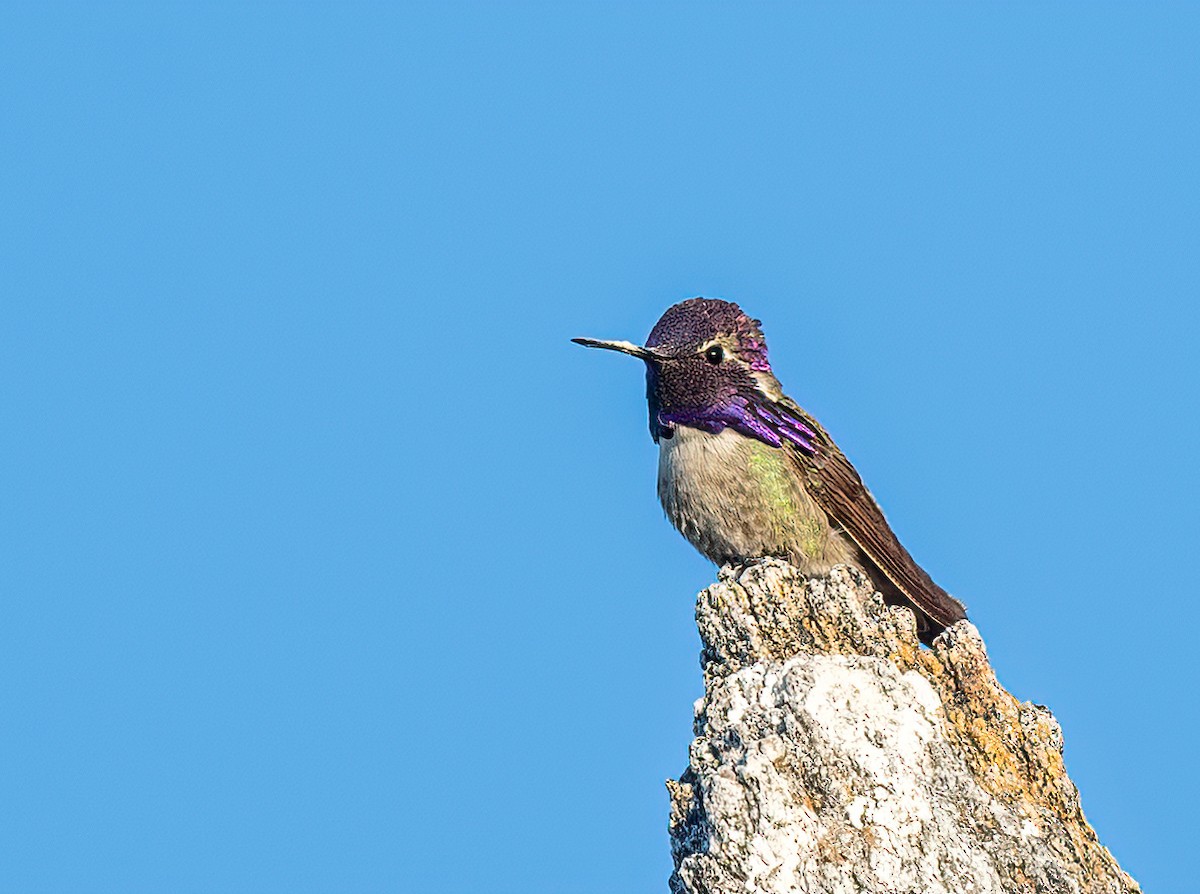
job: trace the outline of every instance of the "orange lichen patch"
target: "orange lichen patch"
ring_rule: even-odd
[[[852,829],[845,827],[840,827],[827,834],[819,837],[816,844],[817,851],[823,862],[836,863],[844,863],[849,859],[852,851],[849,840],[853,838]]]

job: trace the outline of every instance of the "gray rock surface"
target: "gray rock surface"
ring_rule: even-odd
[[[887,606],[857,570],[841,567],[809,580],[784,562],[769,560],[742,568],[722,568],[719,582],[701,593],[697,603],[706,691],[698,706],[688,768],[679,781],[670,781],[672,849],[676,867],[669,884],[675,894],[731,894],[745,892],[918,892],[922,894],[1136,892],[1140,889],[1097,840],[1062,764],[1062,732],[1047,708],[1018,701],[998,684],[976,628],[964,620],[949,629],[928,649],[920,648],[911,612]]]

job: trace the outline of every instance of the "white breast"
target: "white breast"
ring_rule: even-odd
[[[658,494],[667,516],[686,538],[716,563],[771,554],[756,520],[763,515],[758,505],[760,498],[749,471],[752,458],[752,441],[728,429],[716,435],[685,427],[678,427],[671,438],[660,439]]]

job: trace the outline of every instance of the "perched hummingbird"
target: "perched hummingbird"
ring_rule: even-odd
[[[645,361],[650,433],[659,447],[658,496],[670,521],[700,552],[719,565],[766,557],[784,558],[808,575],[820,573],[839,563],[853,564],[867,574],[888,603],[905,606],[915,612],[919,636],[926,643],[952,623],[966,617],[964,606],[938,586],[902,546],[853,466],[818,422],[785,395],[771,369],[761,325],[729,301],[697,297],[670,306],[653,328],[643,347],[628,342],[575,338],[577,344],[625,353]]]

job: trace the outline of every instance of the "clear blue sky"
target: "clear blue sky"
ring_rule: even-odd
[[[683,770],[700,678],[692,600],[715,573],[660,517],[638,363],[573,347],[571,335],[642,339],[665,306],[696,293],[735,299],[763,321],[780,379],[841,441],[917,558],[970,608],[1005,684],[1057,713],[1086,813],[1123,865],[1155,894],[1194,890],[1196,759],[1197,299],[1200,295],[1200,10],[1187,4],[759,7],[589,4],[266,5],[9,4],[0,13],[0,536],[0,889],[6,892],[663,892],[670,868],[663,780]]]

